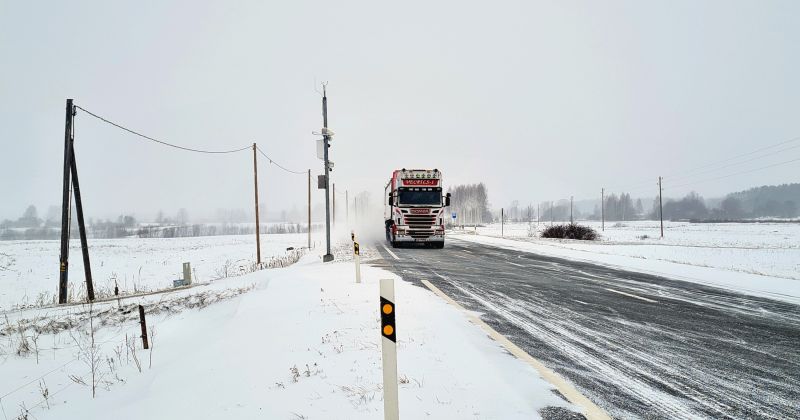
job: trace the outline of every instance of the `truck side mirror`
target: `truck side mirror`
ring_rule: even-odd
[[[391,194],[388,197],[388,205],[391,206],[392,206],[392,198],[393,198]]]
[[[451,202],[451,193],[447,193],[445,197],[445,207],[449,207]]]

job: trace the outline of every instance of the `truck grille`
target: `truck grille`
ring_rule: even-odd
[[[435,224],[436,220],[436,215],[420,215],[407,214],[405,217],[405,221],[410,229],[430,229]]]
[[[405,222],[408,227],[408,235],[416,239],[423,239],[432,236],[434,232],[434,226],[436,222],[436,214],[405,214]]]

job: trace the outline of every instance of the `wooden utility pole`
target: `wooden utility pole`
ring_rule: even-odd
[[[601,230],[604,231],[604,209],[605,205],[604,194],[604,188],[601,188]]]
[[[501,208],[501,237],[504,237],[504,210],[505,209]]]
[[[658,184],[659,188],[659,204],[660,210],[659,212],[660,216],[660,220],[661,238],[664,238],[663,215],[662,190],[662,178],[663,177],[659,176]]]
[[[573,196],[571,196],[570,199],[570,223],[572,224],[574,223],[573,212]]]
[[[258,188],[257,163],[257,146],[254,142],[252,148],[253,148],[254,170],[254,184],[255,206],[255,228],[257,251],[257,264],[261,265],[260,240],[260,228],[259,211]]]
[[[59,304],[63,304],[67,302],[68,277],[68,259],[69,253],[70,221],[71,214],[70,207],[71,203],[70,188],[70,172],[71,152],[72,142],[71,142],[74,117],[74,108],[72,99],[67,99],[66,106],[66,114],[63,169],[62,200],[61,241],[59,276],[59,296],[58,300]]]
[[[69,247],[71,224],[71,208],[73,193],[76,201],[76,209],[78,220],[87,291],[87,299],[92,302],[95,298],[88,249],[88,245],[83,213],[81,196],[74,150],[74,125],[75,107],[71,98],[66,100],[66,110],[63,178],[62,203],[61,248],[60,257],[58,299],[59,304],[67,303],[68,291],[68,267]]]
[[[311,216],[311,174],[309,168],[308,173],[308,224],[307,228],[308,232],[308,248],[311,249],[311,223],[312,225]]]

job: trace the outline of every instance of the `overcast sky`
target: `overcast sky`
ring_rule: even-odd
[[[393,168],[439,168],[448,184],[486,182],[492,204],[497,208],[517,199],[524,203],[565,197],[594,198],[604,186],[614,191],[631,185],[633,196],[654,196],[657,176],[665,176],[666,195],[679,196],[693,189],[708,197],[758,185],[800,181],[800,162],[671,189],[670,185],[690,183],[800,158],[800,148],[685,178],[688,170],[800,136],[800,1],[562,1],[250,2],[16,2],[1,0],[0,5],[0,218],[17,218],[28,204],[36,204],[44,214],[47,205],[60,204],[65,98],[73,98],[78,105],[148,135],[189,147],[227,150],[255,142],[275,160],[292,169],[321,171],[311,131],[321,127],[320,99],[314,81],[329,81],[329,125],[336,133],[331,152],[337,189],[381,191]],[[252,155],[247,152],[221,156],[189,153],[146,142],[79,112],[76,118],[76,154],[87,214],[106,217],[128,211],[143,215],[162,209],[170,213],[183,206],[198,214],[218,208],[252,208]],[[261,199],[273,210],[305,205],[306,177],[282,172],[260,160]]]

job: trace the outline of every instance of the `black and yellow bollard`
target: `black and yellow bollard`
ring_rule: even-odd
[[[353,241],[354,247],[354,259],[355,265],[356,283],[360,283],[361,281],[360,262],[360,248],[358,242]]]
[[[382,344],[383,378],[384,402],[384,416],[385,420],[399,420],[398,382],[397,373],[397,360],[396,337],[395,308],[394,283],[392,279],[380,279],[380,305]]]

